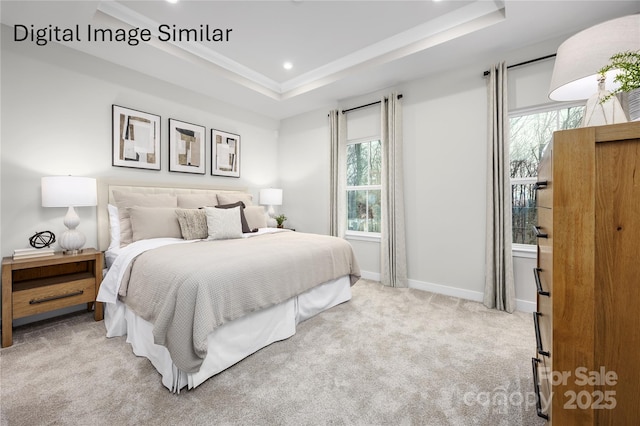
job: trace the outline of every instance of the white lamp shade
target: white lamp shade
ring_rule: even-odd
[[[549,98],[558,101],[570,101],[587,99],[598,91],[598,71],[609,63],[611,56],[617,53],[640,50],[640,13],[615,19],[596,25],[576,34],[561,44],[557,51],[550,89]],[[613,80],[618,71],[613,69],[606,74],[605,89],[611,91],[617,89],[617,84]]]
[[[96,179],[84,177],[64,176],[58,176],[54,177],[45,177],[41,178],[42,207],[64,207],[93,206],[97,206],[97,190]]]
[[[265,205],[282,205],[283,193],[282,189],[277,189],[269,188],[260,190],[260,204]]]

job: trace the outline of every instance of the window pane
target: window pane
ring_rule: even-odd
[[[347,150],[347,186],[361,186],[369,184],[369,142],[361,143],[348,145]]]
[[[580,126],[582,121],[583,116],[585,107],[580,106],[578,107],[573,107],[564,109],[560,111],[560,122],[558,128],[559,130],[563,130],[576,128]]]
[[[541,153],[545,145],[550,141],[552,134],[557,128],[557,123],[558,111],[551,111],[526,116],[514,117],[510,119],[510,176],[513,178],[537,176],[537,169],[539,164]]]
[[[381,195],[381,190],[348,190],[347,194],[348,212],[347,210],[348,218],[347,229],[352,231],[371,232],[380,233],[381,207],[380,201]]]
[[[347,145],[347,168],[346,172],[347,176],[347,186],[355,186],[357,170],[357,165],[355,144]]]
[[[371,159],[370,168],[371,171],[370,176],[370,185],[381,185],[381,179],[381,142],[378,140],[370,142],[370,155]]]
[[[348,209],[347,213],[348,217],[347,224],[347,229],[354,231],[366,231],[367,211],[367,190],[351,190],[346,192],[348,197],[347,204]]]
[[[536,192],[534,189],[534,184],[512,184],[512,243],[536,245],[536,238],[532,228],[537,222],[536,199]]]
[[[368,232],[374,232],[378,233],[382,231],[380,230],[381,222],[381,190],[368,190],[368,211],[367,215],[368,221]]]

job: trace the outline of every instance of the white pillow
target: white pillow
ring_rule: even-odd
[[[217,240],[241,238],[243,237],[240,215],[240,207],[236,207],[227,209],[223,209],[212,207],[205,207],[205,211],[207,219],[208,237],[209,240]]]
[[[118,211],[118,209],[115,205],[109,204],[107,205],[108,210],[110,233],[110,242],[108,250],[112,250],[116,249],[120,247],[120,221]]]

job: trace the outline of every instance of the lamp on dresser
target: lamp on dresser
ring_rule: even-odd
[[[606,66],[614,54],[626,51],[636,51],[640,49],[640,15],[636,14],[607,21],[584,30],[567,39],[558,47],[550,89],[549,98],[558,101],[572,101],[588,99],[584,116],[583,127],[627,122],[627,118],[619,102],[614,95],[605,102],[600,102],[620,85],[614,79],[619,70],[613,68],[603,76],[597,72]]]
[[[96,179],[84,177],[66,176],[55,176],[41,178],[41,185],[42,207],[64,207],[68,208],[67,213],[64,219],[64,223],[67,228],[58,241],[65,254],[76,254],[80,252],[85,243],[86,239],[85,235],[80,231],[76,229],[80,222],[80,219],[75,210],[75,207],[97,206],[97,194]]]
[[[276,227],[277,225],[274,208],[273,206],[277,206],[282,205],[283,195],[282,189],[267,188],[260,190],[260,205],[268,205],[268,214],[269,218],[267,222],[268,227]]]

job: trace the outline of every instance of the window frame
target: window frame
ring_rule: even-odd
[[[364,241],[380,241],[381,237],[381,232],[361,231],[349,230],[349,210],[348,195],[349,191],[356,191],[360,190],[364,191],[375,190],[379,190],[382,196],[383,189],[381,176],[380,184],[376,185],[347,185],[348,176],[345,176],[345,216],[346,225],[345,228],[345,238]],[[365,143],[370,143],[376,141],[380,142],[382,149],[382,138],[378,135],[348,140],[347,139],[345,148],[348,150],[349,145],[353,145]],[[345,170],[348,170],[348,156],[345,156]],[[382,220],[383,211],[380,211],[380,219]],[[380,169],[382,169],[382,158],[381,160]]]

